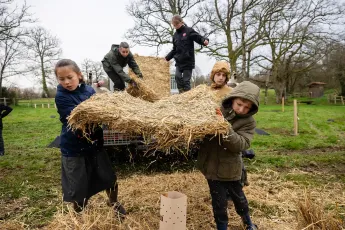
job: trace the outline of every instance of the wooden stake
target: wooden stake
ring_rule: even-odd
[[[44,108],[44,104],[42,104],[42,108]]]
[[[50,104],[48,102],[47,107],[50,108]]]
[[[282,97],[282,112],[284,112],[284,107],[285,99],[286,98]]]
[[[343,95],[342,97],[341,95],[341,101],[344,106],[344,104]]]
[[[34,104],[34,108],[36,108],[36,104]]]
[[[335,96],[334,94],[334,104],[336,104],[337,98],[336,94]]]
[[[294,135],[297,136],[298,134],[298,118],[297,105],[297,101],[298,100],[294,99]]]

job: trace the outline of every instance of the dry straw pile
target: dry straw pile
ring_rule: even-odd
[[[229,124],[223,117],[216,114],[215,110],[218,106],[214,99],[214,95],[207,86],[201,85],[192,90],[185,93],[166,97],[154,103],[135,98],[125,92],[108,93],[95,95],[88,100],[83,102],[74,109],[68,119],[69,124],[72,129],[80,129],[87,133],[87,126],[92,128],[101,123],[108,125],[111,129],[132,134],[141,135],[149,142],[154,139],[154,148],[165,150],[171,147],[179,148],[181,146],[188,147],[190,143],[207,135],[227,134],[228,130]]]
[[[170,74],[169,63],[163,58],[134,55],[134,57],[142,72],[144,77],[144,81],[138,79],[134,73],[130,69],[129,73],[130,77],[135,80],[138,84],[139,88],[135,88],[130,85],[127,90],[128,93],[135,97],[139,97],[143,99],[151,102],[170,95]]]

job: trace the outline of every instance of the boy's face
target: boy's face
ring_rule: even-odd
[[[119,51],[122,57],[126,58],[128,56],[129,52],[129,48],[125,48],[121,47],[120,46]]]
[[[226,81],[225,83],[227,75],[223,72],[217,72],[216,74],[215,72],[214,79],[213,77],[215,83],[216,83],[217,86],[220,86],[225,85]]]
[[[240,98],[235,98],[233,101],[232,105],[232,109],[234,110],[236,114],[240,115],[244,115],[248,113],[252,107],[252,102],[248,100]]]

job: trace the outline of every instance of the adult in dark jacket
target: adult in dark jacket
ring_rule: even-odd
[[[207,46],[209,42],[207,38],[203,37],[192,28],[187,26],[183,21],[182,17],[178,15],[174,15],[172,19],[172,24],[176,30],[173,36],[173,48],[169,54],[165,58],[168,62],[173,58],[175,59],[175,63],[176,69],[175,74],[175,78],[179,92],[180,93],[187,91],[191,89],[190,80],[192,75],[192,71],[195,67],[194,41],[199,44]]]
[[[214,218],[217,225],[217,230],[226,230],[228,223],[227,207],[228,199],[228,195],[233,200],[237,214],[241,216],[244,225],[246,230],[257,230],[257,226],[252,223],[249,213],[248,202],[242,189],[241,179],[243,162],[242,161],[241,152],[249,147],[254,134],[254,130],[256,125],[253,115],[258,112],[260,88],[254,84],[248,81],[244,81],[231,91],[226,98],[222,101],[221,113],[230,124],[229,129],[229,135],[219,138],[220,137],[205,138],[201,144],[198,156],[197,165],[206,178],[209,186],[212,199]]]
[[[129,46],[127,42],[121,42],[119,46],[113,44],[110,51],[106,54],[102,61],[104,71],[105,71],[114,84],[114,90],[121,91],[125,90],[125,82],[135,84],[135,83],[129,76],[129,75],[124,72],[123,69],[127,64],[138,77],[143,78],[142,74],[139,67],[135,61],[133,55],[130,51]]]
[[[117,202],[118,188],[116,180],[116,176],[112,168],[109,158],[103,148],[103,132],[101,128],[97,128],[92,133],[90,130],[90,138],[92,142],[83,137],[81,132],[73,131],[68,127],[67,118],[75,107],[92,96],[95,92],[91,86],[85,85],[80,69],[74,61],[67,59],[62,59],[56,64],[55,71],[56,76],[59,83],[55,100],[62,125],[60,149],[62,154],[61,161],[62,165],[61,170],[63,196],[63,200],[74,204],[74,208],[77,212],[82,211],[90,197],[101,191],[106,190],[109,198],[109,203],[115,207],[116,214],[120,214],[125,215],[126,213],[123,207]]]
[[[0,104],[0,156],[3,156],[5,152],[4,145],[4,143],[2,133],[3,126],[2,119],[3,118],[9,114],[12,110],[12,108],[8,106]]]

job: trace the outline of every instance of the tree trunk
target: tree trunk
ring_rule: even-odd
[[[41,57],[41,66],[42,80],[42,84],[43,92],[45,93],[46,97],[50,98],[48,97],[50,96],[49,93],[46,81],[46,75],[44,67],[43,59]]]
[[[245,0],[242,0],[242,17],[241,21],[242,27],[241,31],[242,49],[242,73],[241,80],[247,80],[246,67],[246,61],[247,63],[246,56],[246,52],[245,35],[246,31],[245,16]]]
[[[341,73],[339,73],[338,77],[340,85],[340,96],[345,96],[345,75],[344,71]]]

